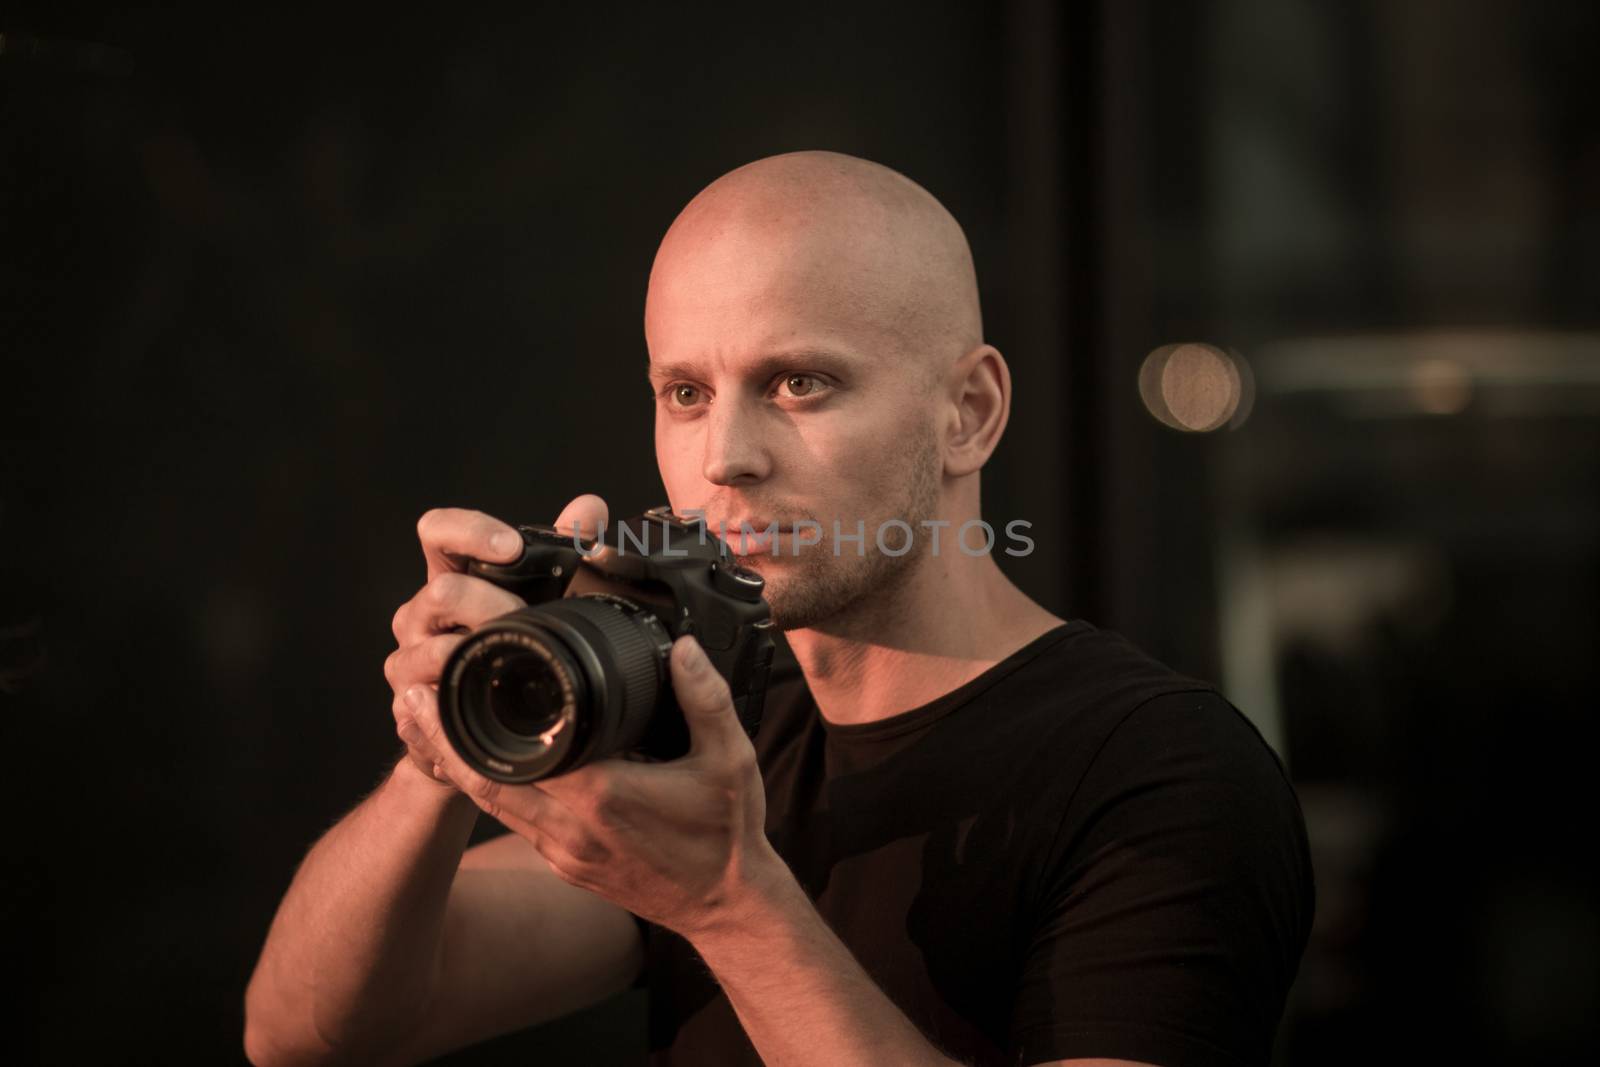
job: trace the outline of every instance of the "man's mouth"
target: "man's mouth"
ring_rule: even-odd
[[[775,539],[792,536],[795,530],[791,525],[773,524],[763,521],[747,520],[732,522],[717,528],[718,535],[722,536],[730,551],[737,555],[747,556],[772,553]]]

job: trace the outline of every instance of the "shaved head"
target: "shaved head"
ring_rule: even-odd
[[[961,227],[937,199],[909,178],[880,164],[835,152],[805,151],[770,157],[742,166],[711,183],[682,210],[664,238],[653,266],[646,308],[647,336],[653,315],[666,306],[703,298],[701,264],[715,269],[751,255],[753,248],[782,250],[788,270],[782,280],[803,296],[828,305],[842,318],[921,366],[932,377],[983,340],[977,282],[969,247]]]
[[[861,626],[867,605],[884,610],[924,563],[928,540],[881,542],[874,535],[888,523],[924,532],[924,522],[958,522],[977,513],[977,470],[987,449],[974,461],[974,411],[1001,410],[991,437],[1003,423],[1005,383],[998,352],[984,344],[973,260],[959,224],[931,194],[905,176],[878,164],[831,152],[807,151],[766,158],[723,175],[699,193],[674,220],[656,253],[644,317],[656,406],[656,451],[665,487],[675,510],[704,512],[713,529],[820,527],[822,540],[807,552],[757,540],[729,540],[732,551],[763,576],[774,621],[785,630]]]

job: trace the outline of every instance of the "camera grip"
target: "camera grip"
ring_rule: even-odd
[[[492,563],[476,560],[469,563],[466,573],[488,581],[532,604],[562,598],[581,561],[594,550],[594,542],[564,534],[553,527],[540,525],[516,527],[523,538],[523,550],[518,559],[507,563]]]

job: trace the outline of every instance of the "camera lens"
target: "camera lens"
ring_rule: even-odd
[[[504,782],[527,782],[565,772],[634,747],[647,732],[667,678],[671,642],[664,626],[647,610],[627,599],[606,595],[586,595],[529,606],[487,623],[458,646],[441,676],[440,697],[443,726],[452,745],[479,773]]]
[[[535,631],[504,625],[504,618],[477,632],[458,649],[439,688],[446,731],[457,750],[480,770],[497,765],[516,765],[535,755],[550,756],[570,748],[577,728],[576,709],[585,690],[583,670],[562,645]]]
[[[566,698],[560,678],[547,662],[535,656],[500,654],[491,661],[485,700],[500,723],[511,734],[536,738],[560,724]]]

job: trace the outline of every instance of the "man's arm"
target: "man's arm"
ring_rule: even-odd
[[[462,572],[468,559],[508,562],[520,551],[521,537],[511,526],[484,514],[458,509],[433,509],[419,519],[417,530],[427,567],[427,584],[395,613],[392,624],[398,646],[383,667],[397,697],[391,710],[408,753],[384,784],[321,839],[303,862],[275,918],[246,995],[246,1050],[255,1063],[409,1062],[570,1011],[626,984],[639,967],[640,937],[628,913],[562,882],[525,841],[488,843],[462,854],[478,812],[441,770],[398,695],[414,687],[431,691],[462,633],[523,605],[521,598]],[[606,520],[603,500],[580,495],[557,518],[558,528],[600,529]]]
[[[316,1062],[384,1040],[419,1016],[433,980],[440,921],[454,872],[475,821],[476,810],[453,801],[441,786],[424,781],[404,759],[378,789],[331,829],[310,850],[279,907],[246,992],[245,1051],[254,1064]]]
[[[1012,1016],[1013,1047],[1038,1062],[1092,1052],[1155,1062],[1214,1065],[1265,1064],[1271,1059],[1273,1038],[1309,927],[1313,892],[1302,815],[1283,770],[1256,730],[1217,693],[1194,691],[1157,696],[1126,715],[1101,744],[1058,827],[1035,890],[1033,936],[1022,958]]]
[[[768,1064],[891,1064],[952,1065],[957,1063],[936,1049],[876,985],[816,911],[781,859],[774,854],[767,862],[767,870],[740,905],[730,909],[725,922],[693,937],[690,941],[717,978],[756,1049]]]
[[[437,987],[424,1023],[403,1049],[402,1063],[414,1063],[466,1045],[557,1018],[627,990],[643,966],[643,941],[633,915],[560,879],[527,840],[509,833],[467,851],[446,908],[442,944],[445,949]]]
[[[719,981],[753,1044],[767,1064],[859,1064],[952,1065],[957,1063],[935,1048],[873,981],[817,912],[786,867],[773,871],[730,918],[737,921],[694,937],[691,942]],[[1141,1067],[1135,1061],[1112,1059],[1056,1060],[1040,1067]]]
[[[411,1063],[574,1010],[628,986],[643,958],[637,927],[627,912],[561,881],[522,839],[501,837],[462,854],[478,810],[455,790],[425,777],[410,760],[402,760],[384,784],[324,836],[308,854],[279,909],[246,994],[245,1051],[254,1064],[351,1063]]]

